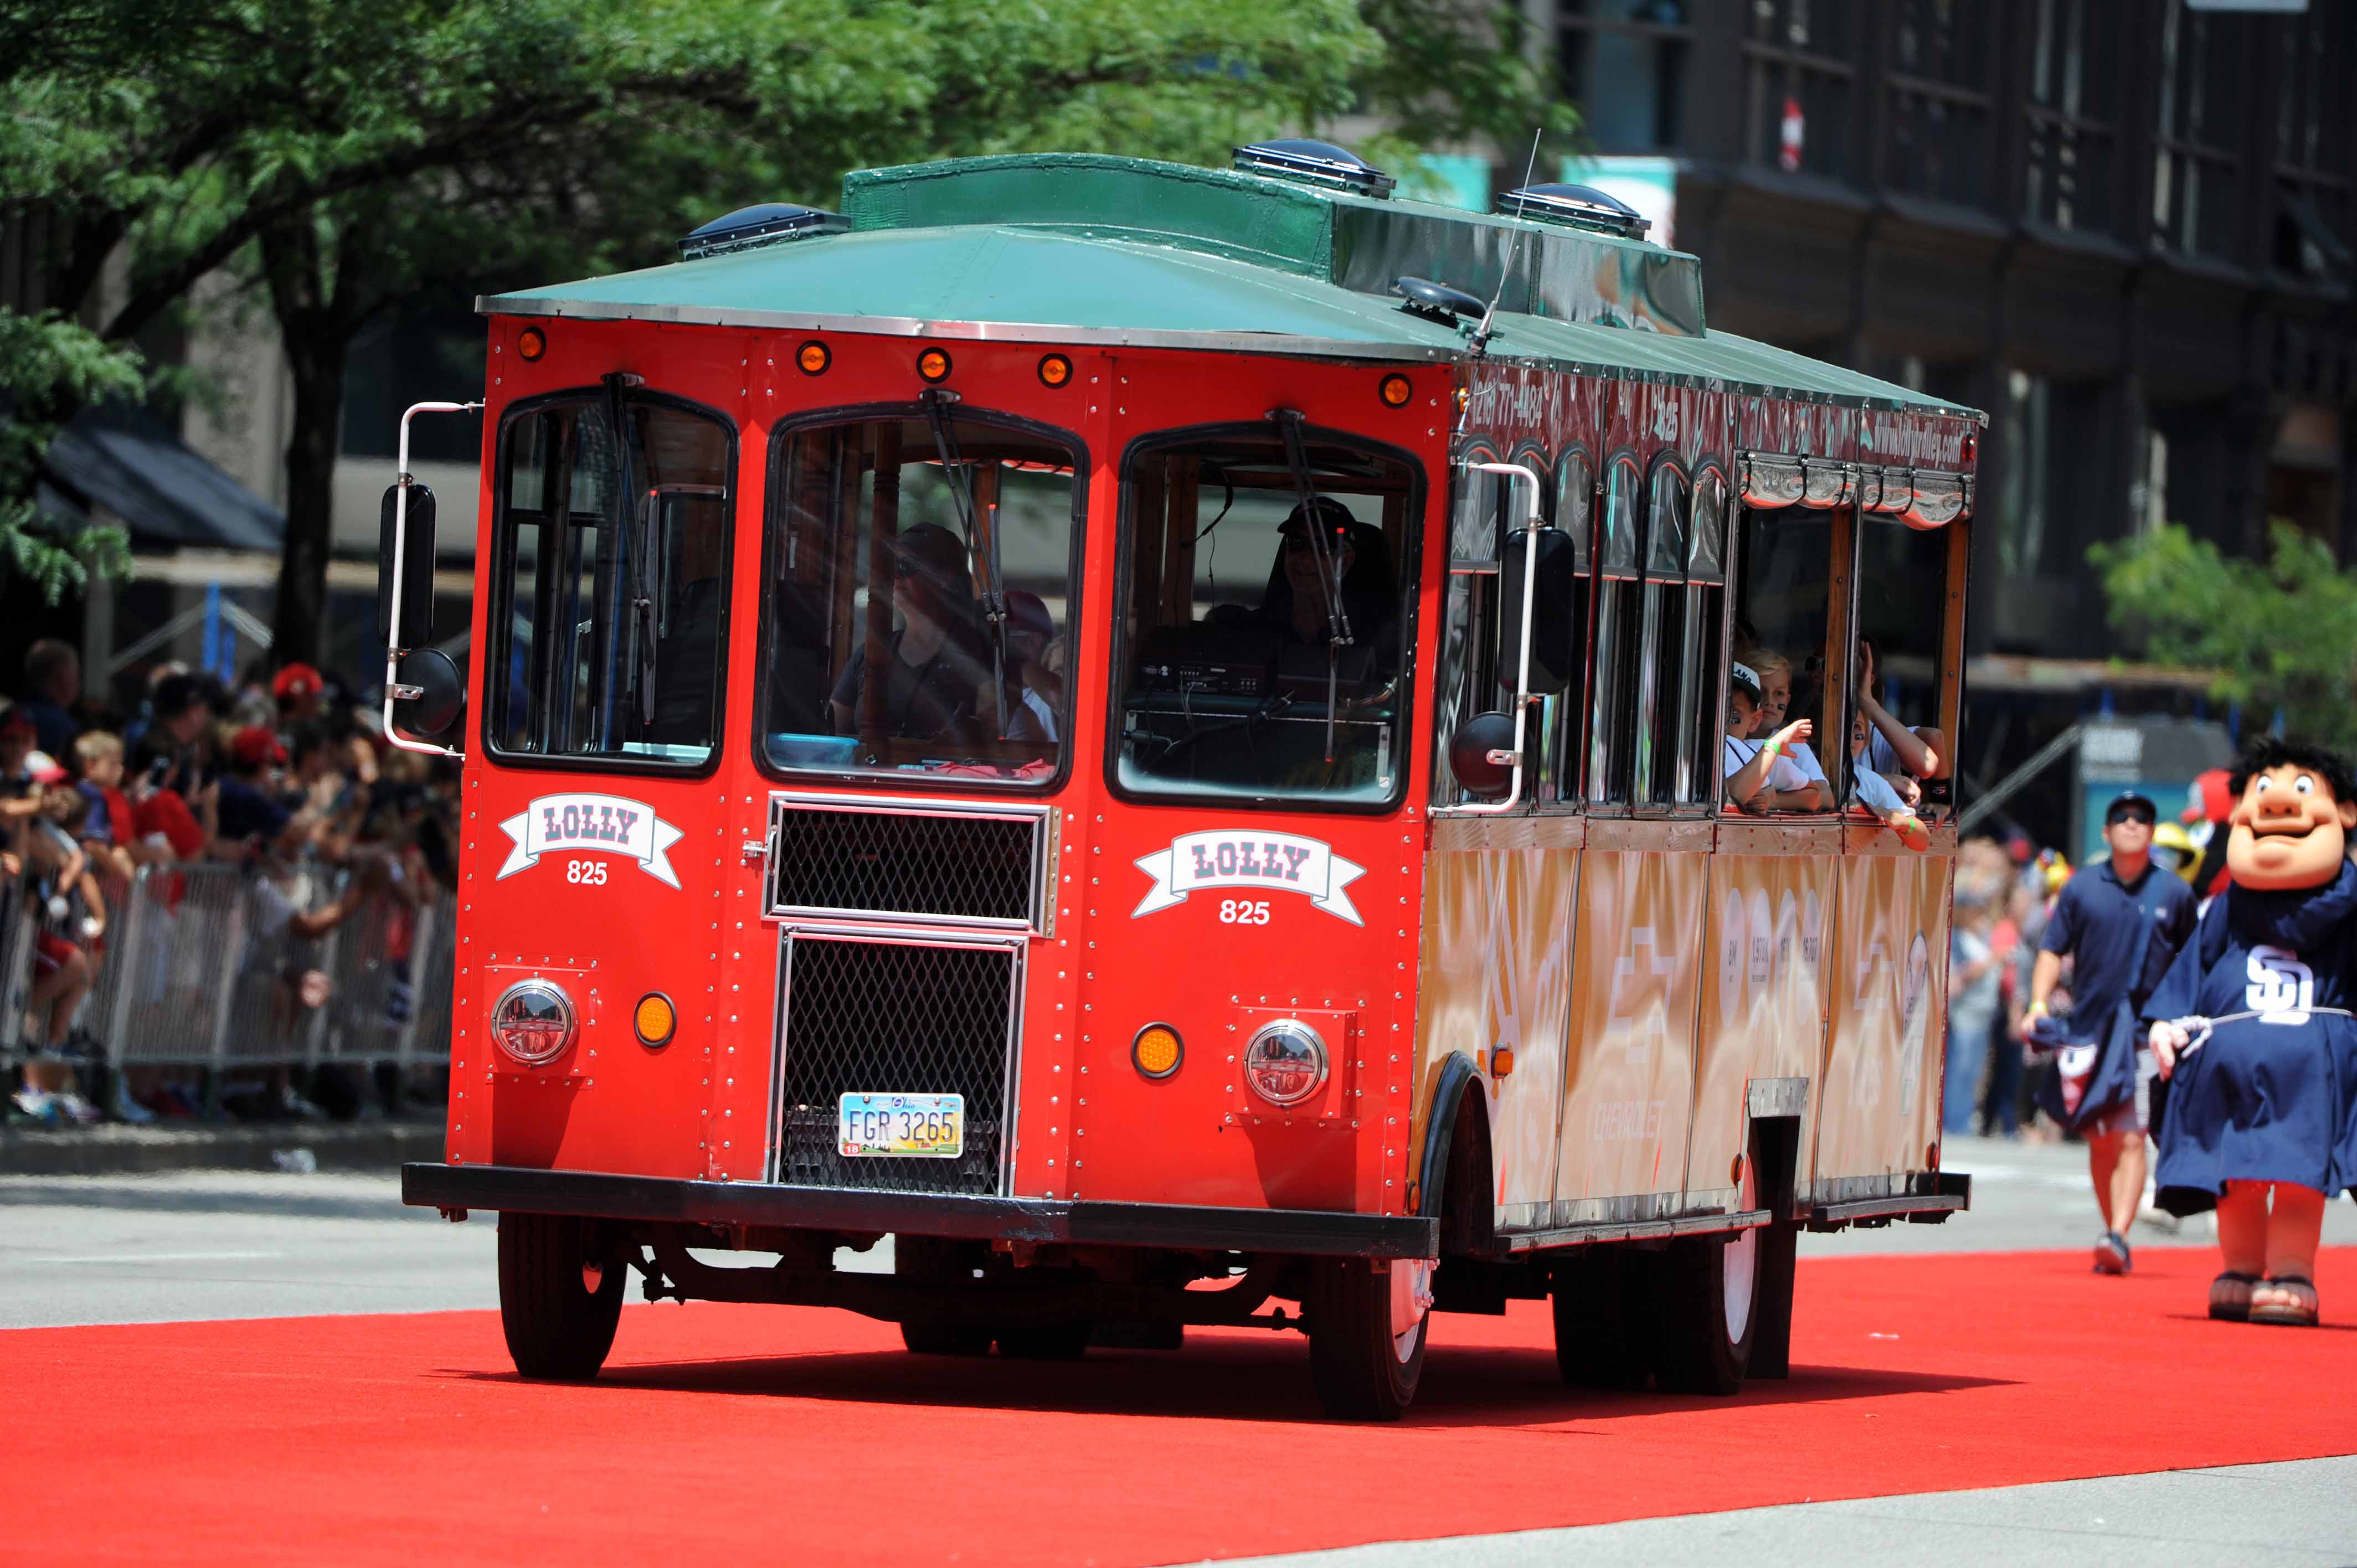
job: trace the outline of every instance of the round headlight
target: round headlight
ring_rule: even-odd
[[[1244,1064],[1246,1079],[1255,1093],[1274,1104],[1288,1107],[1307,1100],[1322,1087],[1329,1074],[1327,1047],[1315,1030],[1298,1020],[1287,1019],[1267,1025],[1255,1033],[1247,1047]]]
[[[573,1042],[577,1030],[577,1016],[572,1001],[559,986],[544,979],[522,981],[507,989],[495,1003],[490,1015],[490,1031],[497,1044],[514,1059],[528,1065],[543,1065],[562,1054]]]

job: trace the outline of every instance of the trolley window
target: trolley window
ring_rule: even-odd
[[[1890,516],[1868,512],[1859,516],[1858,630],[1853,655],[1852,744],[1861,768],[1878,773],[1910,805],[1946,799],[1953,763],[1943,735],[1950,717],[1942,713],[1946,684],[1944,635],[1948,622],[1948,573],[1953,529],[1920,530]]]
[[[1045,786],[1060,775],[1069,745],[1071,623],[1082,490],[1079,443],[1057,433],[942,403],[880,417],[800,425],[780,432],[772,453],[770,521],[764,576],[760,759],[775,770]]]
[[[1738,530],[1736,643],[1728,663],[1743,665],[1760,687],[1757,701],[1730,682],[1722,769],[1728,772],[1749,757],[1749,746],[1799,717],[1812,720],[1814,733],[1773,775],[1777,787],[1727,806],[1752,813],[1829,811],[1838,803],[1849,754],[1842,734],[1841,682],[1826,680],[1835,583],[1846,583],[1846,563],[1835,561],[1836,538],[1846,538],[1847,519],[1821,510],[1744,509]],[[1835,652],[1832,670],[1838,678],[1841,654]]]
[[[1424,498],[1421,468],[1405,456],[1328,431],[1270,423],[1176,433],[1135,443],[1126,459],[1120,540],[1124,616],[1115,652],[1111,771],[1114,786],[1131,796],[1315,801],[1374,808],[1396,802],[1404,788],[1411,694],[1417,530]]]
[[[710,760],[720,731],[720,678],[734,498],[735,432],[719,415],[616,387],[540,403],[511,413],[501,426],[486,739],[500,756],[607,759],[650,767],[700,768]]]

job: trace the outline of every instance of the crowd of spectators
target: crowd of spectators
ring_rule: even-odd
[[[22,1014],[0,1018],[0,1057],[12,1081],[3,1101],[11,1123],[146,1122],[167,1117],[306,1118],[396,1111],[409,1096],[436,1097],[443,1086],[339,1063],[297,1069],[301,1052],[254,1052],[270,1065],[233,1071],[164,1064],[108,1071],[101,1039],[104,1021],[81,1015],[112,954],[109,940],[135,881],[200,863],[222,863],[242,879],[246,916],[232,979],[243,1003],[235,1018],[286,1036],[329,999],[329,981],[314,961],[319,939],[348,926],[396,972],[384,991],[388,1026],[404,1023],[412,1002],[404,975],[421,910],[454,881],[456,774],[436,760],[385,746],[372,714],[307,663],[256,668],[234,686],[176,662],[156,665],[115,710],[85,693],[78,654],[66,643],[44,639],[27,652],[20,698],[0,708],[0,958],[29,950],[29,976],[0,975],[0,1004],[21,999]]]

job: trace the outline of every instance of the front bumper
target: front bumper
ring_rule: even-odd
[[[639,1221],[759,1226],[863,1233],[899,1232],[952,1238],[1380,1258],[1437,1258],[1438,1220],[1429,1217],[1028,1198],[956,1197],[788,1187],[504,1166],[410,1164],[403,1167],[403,1202],[422,1207],[566,1215]]]

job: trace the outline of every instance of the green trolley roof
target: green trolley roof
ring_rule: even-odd
[[[1706,328],[1695,258],[1651,245],[1541,223],[1333,191],[1262,176],[1091,155],[976,158],[851,174],[843,206],[852,228],[681,263],[491,296],[478,302],[484,312],[974,338],[1114,344],[1394,360],[1456,360],[1470,356],[1466,331],[1402,310],[1391,280],[1413,274],[1501,301],[1487,358],[1602,374],[1925,412],[1970,412],[1905,388]]]

